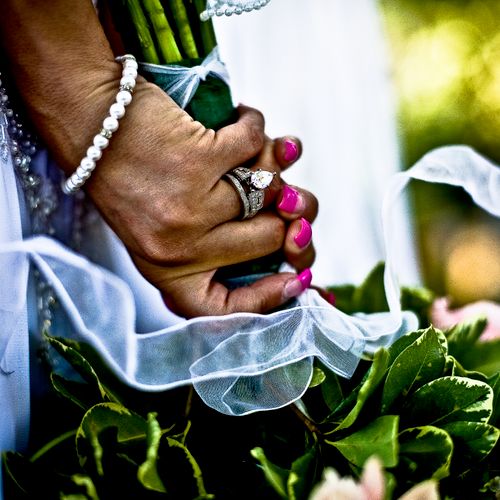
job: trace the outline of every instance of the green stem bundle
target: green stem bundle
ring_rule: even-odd
[[[159,64],[160,62],[149,28],[148,23],[141,6],[139,0],[125,0],[125,3],[128,9],[132,23],[134,24],[141,49],[144,60],[149,63]]]
[[[182,47],[188,58],[198,58],[199,55],[193,35],[188,16],[183,0],[171,0],[170,5],[171,11],[177,27]]]
[[[144,7],[147,12],[155,33],[158,47],[166,63],[170,64],[178,62],[182,60],[182,57],[177,45],[173,31],[169,23],[162,5],[159,0],[142,0]]]

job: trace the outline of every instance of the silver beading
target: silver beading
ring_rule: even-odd
[[[10,155],[25,198],[27,208],[30,214],[31,233],[54,235],[55,229],[50,219],[58,206],[57,194],[54,185],[49,182],[43,182],[42,178],[31,170],[32,157],[36,154],[38,147],[36,138],[25,129],[18,113],[14,111],[3,83],[0,78],[0,156],[5,162]],[[40,328],[44,331],[49,331],[52,321],[52,308],[56,302],[52,289],[42,278],[36,269],[34,273],[37,293],[37,309]]]
[[[132,94],[135,87],[138,73],[138,64],[134,56],[130,54],[127,54],[116,58],[116,62],[121,62],[123,67],[122,76],[119,89],[114,102],[110,107],[108,115],[103,121],[101,131],[93,138],[93,143],[87,150],[86,155],[81,161],[75,172],[67,179],[62,184],[62,190],[65,194],[70,195],[76,193],[90,177],[96,166],[97,161],[102,157],[103,152],[108,146],[113,133],[117,131],[119,127],[119,120],[125,116],[125,108],[132,102]]]
[[[207,9],[201,13],[200,18],[202,21],[206,21],[212,17],[217,16],[230,16],[234,14],[239,15],[245,12],[250,12],[254,10],[258,10],[268,4],[271,0],[207,0]]]

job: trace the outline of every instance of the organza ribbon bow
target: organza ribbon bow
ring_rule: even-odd
[[[159,84],[174,101],[183,109],[187,106],[195,94],[201,81],[205,81],[209,74],[222,80],[229,86],[229,75],[225,65],[220,58],[218,47],[215,47],[205,59],[198,65],[190,67],[178,65],[160,65],[148,63],[140,63],[140,68],[143,72],[155,74],[161,80],[163,75],[165,78],[165,83]]]

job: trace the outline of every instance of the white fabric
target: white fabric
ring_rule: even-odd
[[[304,143],[304,152],[301,160],[282,175],[286,181],[309,190],[319,198],[320,211],[313,227],[313,240],[318,254],[312,269],[315,283],[322,285],[344,283],[359,283],[383,256],[383,238],[377,208],[381,205],[385,186],[392,175],[401,169],[389,61],[376,0],[273,0],[265,9],[235,18],[220,17],[213,19],[222,59],[228,68],[234,100],[261,109],[266,119],[266,131],[272,138],[290,134],[298,136]],[[398,248],[406,263],[401,270],[401,280],[406,284],[420,284],[418,264],[412,240],[411,215],[406,200],[398,214],[400,233]]]
[[[409,171],[396,175],[389,189],[384,207],[385,238],[387,247],[385,285],[391,312],[372,315],[347,316],[323,301],[316,292],[311,290],[302,295],[297,307],[267,315],[237,314],[222,317],[198,318],[139,335],[135,331],[135,311],[133,294],[127,283],[108,271],[69,251],[58,243],[43,236],[0,246],[0,253],[8,255],[28,255],[54,288],[62,307],[66,311],[77,338],[93,345],[119,377],[129,385],[146,391],[159,391],[191,383],[206,403],[221,412],[234,415],[278,408],[299,398],[307,388],[311,375],[313,357],[318,357],[335,372],[343,376],[351,376],[363,351],[373,351],[380,346],[390,344],[400,335],[417,327],[416,317],[411,313],[401,313],[399,301],[397,254],[394,250],[400,230],[392,217],[396,210],[396,202],[410,178],[460,185],[470,192],[477,204],[494,215],[500,216],[500,169],[467,147],[450,147],[431,152]],[[15,310],[17,294],[4,295],[3,305]],[[10,276],[10,281],[24,288],[16,276]],[[122,245],[116,239],[112,245]]]
[[[199,86],[200,82],[205,80],[209,74],[215,76],[229,84],[229,76],[225,65],[221,62],[219,54],[218,47],[215,47],[199,66],[187,67],[176,65],[159,65],[148,63],[140,63],[140,69],[145,70],[150,73],[159,73],[163,75],[169,75],[170,79],[169,85],[164,89],[180,107],[184,109],[191,100]]]

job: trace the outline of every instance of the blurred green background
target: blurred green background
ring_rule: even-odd
[[[398,119],[404,166],[409,167],[429,150],[446,144],[467,144],[500,165],[500,0],[380,0],[388,39],[399,112]],[[412,195],[423,277],[426,284],[440,294],[449,296],[456,305],[483,299],[500,301],[500,222],[476,207],[462,189],[413,182]]]

